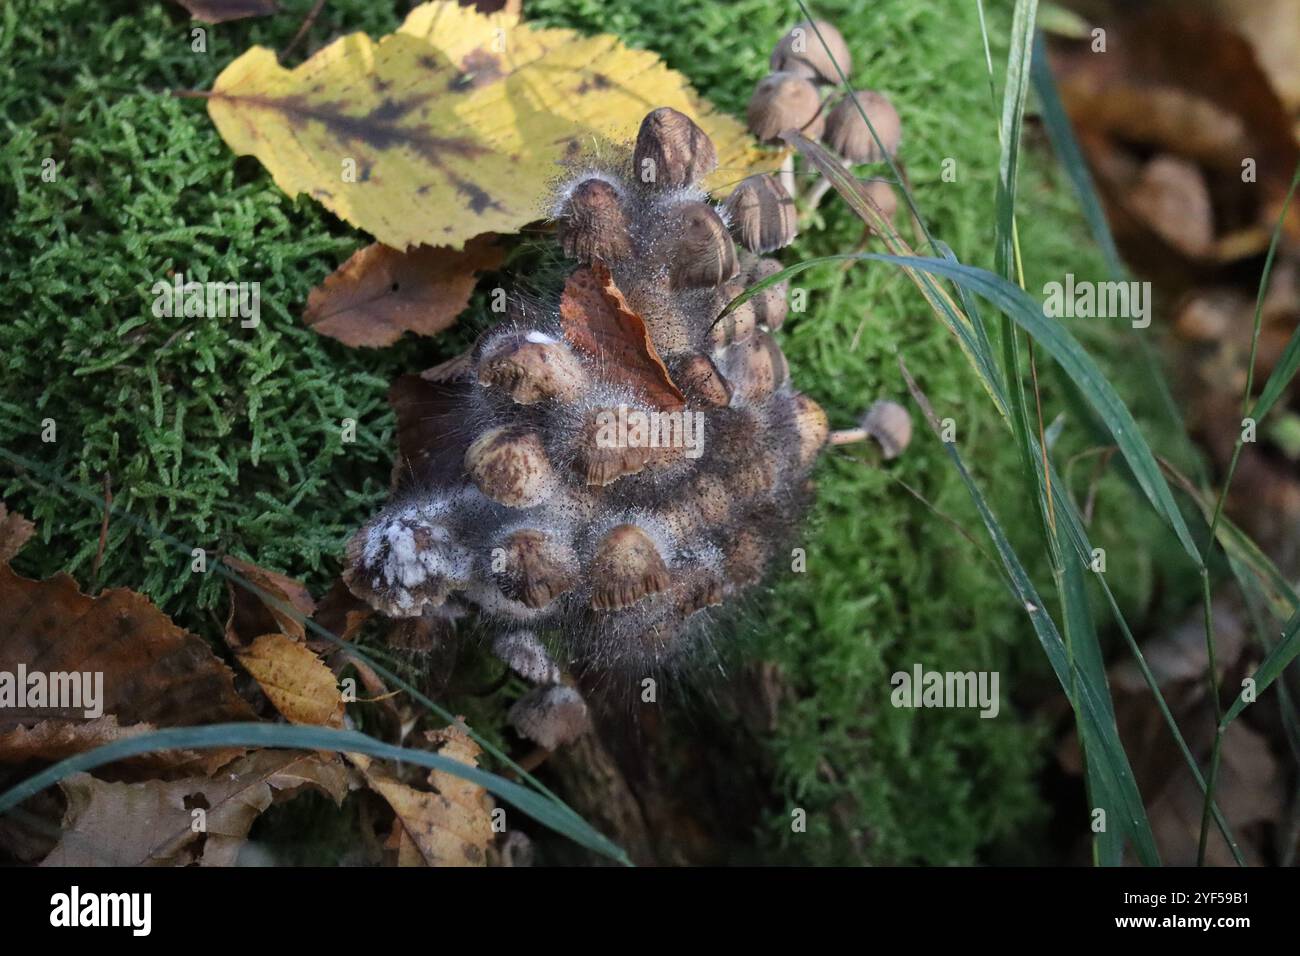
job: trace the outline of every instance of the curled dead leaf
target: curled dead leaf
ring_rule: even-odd
[[[629,305],[604,264],[598,263],[575,270],[566,281],[560,303],[561,320],[565,336],[576,350],[601,363],[611,380],[628,386],[641,394],[652,407],[669,411],[685,407],[684,396],[673,381],[652,340],[645,322]]]

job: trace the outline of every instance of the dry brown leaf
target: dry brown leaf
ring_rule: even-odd
[[[245,18],[267,15],[277,13],[279,9],[276,0],[173,0],[188,10],[193,18],[202,22],[217,24]]]
[[[90,672],[103,674],[103,714],[115,715],[122,726],[146,722],[158,727],[256,719],[251,707],[235,692],[232,673],[200,638],[181,629],[143,596],[126,589],[109,589],[96,598],[81,593],[72,577],[62,573],[44,582],[27,579],[0,564],[0,669],[14,673],[21,662],[28,672]],[[83,718],[84,712],[20,712],[9,710],[0,713],[0,726],[50,717]]]
[[[413,484],[430,488],[448,487],[464,481],[463,457],[474,436],[467,426],[463,410],[472,384],[465,378],[446,378],[438,375],[440,366],[418,375],[399,376],[390,388],[388,398],[397,418],[397,452],[393,466],[391,483],[394,490]]]
[[[317,625],[342,640],[350,641],[361,627],[374,613],[372,607],[354,596],[341,578],[336,580],[320,601],[312,618]]]
[[[225,629],[226,642],[233,649],[240,650],[261,635],[278,631],[300,642],[306,637],[303,620],[312,617],[317,607],[305,585],[284,575],[232,557],[224,557],[226,565],[268,596],[272,601],[234,581],[228,581],[231,606]]]
[[[46,720],[29,727],[19,726],[0,733],[0,764],[19,764],[31,761],[52,763],[99,746],[147,733],[158,729],[145,722],[122,727],[115,716],[109,715],[88,721]],[[114,774],[119,775],[137,770],[154,773],[183,771],[194,774],[208,775],[246,752],[244,748],[225,748],[201,751],[173,750],[155,751],[125,760],[114,766]]]
[[[406,332],[430,336],[449,328],[468,304],[476,282],[477,273],[497,268],[504,256],[493,235],[483,235],[469,241],[462,250],[417,245],[406,253],[377,243],[360,250],[310,293],[304,318],[309,327],[351,346],[377,347],[393,344]]]
[[[256,638],[248,648],[236,652],[239,662],[256,680],[267,697],[279,712],[292,723],[309,725],[342,726],[343,702],[334,674],[310,648],[281,633],[269,633]]]
[[[1261,853],[1261,841],[1251,839],[1250,831],[1259,824],[1277,821],[1281,817],[1284,803],[1283,782],[1275,760],[1264,738],[1238,720],[1229,726],[1223,739],[1220,771],[1215,790],[1216,800],[1231,826],[1248,865],[1262,865],[1268,861]],[[1163,864],[1170,866],[1192,866],[1196,864],[1204,799],[1203,792],[1185,765],[1179,765],[1151,806],[1148,814]],[[1205,864],[1212,866],[1234,866],[1235,862],[1218,828],[1211,825]]]
[[[561,297],[560,312],[565,338],[580,352],[601,363],[612,381],[625,385],[640,393],[651,406],[665,410],[676,410],[685,407],[684,396],[672,380],[651,339],[646,323],[629,305],[604,264],[597,262],[593,266],[576,269],[567,280]]]
[[[59,783],[67,798],[61,838],[42,866],[160,866],[175,865],[232,866],[255,819],[276,800],[292,797],[306,787],[318,790],[340,804],[348,789],[348,772],[337,756],[265,750],[243,757],[213,778],[194,777],[171,781],[152,780],[141,783],[109,783],[85,773],[74,774]]]
[[[0,500],[0,563],[10,562],[18,552],[34,533],[35,525],[16,512],[9,512],[4,503]]]
[[[429,773],[428,782],[437,792],[419,790],[400,782],[363,755],[349,754],[347,758],[361,769],[370,787],[387,801],[397,818],[386,845],[396,851],[399,865],[458,866],[485,866],[493,836],[491,815],[494,804],[484,788],[453,774],[435,770]],[[475,767],[481,749],[456,726],[426,734],[444,756]],[[411,847],[418,853],[418,861]]]

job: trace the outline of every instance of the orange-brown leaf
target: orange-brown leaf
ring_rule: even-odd
[[[596,361],[607,370],[613,380],[634,389],[653,407],[665,410],[685,408],[684,396],[672,380],[652,341],[646,323],[629,305],[604,264],[599,263],[577,269],[566,281],[560,304],[561,320],[566,339],[579,351]]]
[[[482,235],[468,242],[462,251],[421,245],[405,252],[377,243],[358,251],[309,295],[304,321],[318,332],[352,346],[378,347],[394,343],[406,332],[432,336],[450,327],[468,304],[479,272],[492,269],[501,264],[503,253],[492,235]]]
[[[62,573],[46,581],[29,580],[0,564],[0,669],[13,673],[21,662],[29,672],[101,672],[103,676],[103,713],[115,715],[123,725],[147,722],[159,726],[187,725],[255,719],[253,711],[235,691],[232,671],[213,654],[205,641],[181,629],[143,596],[126,589],[109,589],[96,598],[81,593],[72,577]],[[0,727],[8,723],[31,723],[43,717],[82,718],[82,712],[30,712],[0,711]]]

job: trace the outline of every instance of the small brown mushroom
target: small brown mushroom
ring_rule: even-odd
[[[540,609],[548,606],[557,598],[571,590],[577,582],[580,570],[576,554],[567,543],[539,529],[520,529],[509,534],[501,544],[502,553],[494,555],[494,576],[503,594],[533,609]],[[495,570],[499,560],[500,570]]]
[[[726,407],[731,401],[731,389],[709,357],[701,353],[695,353],[680,362],[674,375],[674,380],[688,397],[694,402],[709,407]]]
[[[466,473],[485,496],[510,507],[521,508],[534,507],[549,498],[555,489],[556,480],[540,437],[536,433],[519,431],[505,427],[488,430],[471,444],[465,454]]]
[[[892,401],[883,399],[874,402],[862,419],[862,429],[880,445],[884,459],[889,460],[897,457],[907,448],[912,436],[912,422],[910,414],[902,405]]]
[[[746,178],[736,187],[727,199],[725,205],[731,219],[733,233],[745,248],[754,253],[766,253],[789,245],[795,237],[797,230],[795,202],[776,177],[765,173]]]
[[[835,84],[841,83],[841,72],[848,77],[852,68],[852,58],[844,38],[834,26],[822,20],[800,22],[784,35],[773,50],[770,61],[772,70],[790,72],[814,81]]]
[[[756,294],[749,300],[754,306],[756,321],[774,332],[782,326],[788,314],[788,281],[782,281],[766,288]],[[784,267],[780,261],[772,258],[764,258],[750,261],[744,270],[743,279],[746,289],[780,272]]]
[[[676,110],[665,107],[650,112],[641,123],[633,154],[633,174],[639,182],[658,189],[678,188],[694,184],[715,169],[718,161],[715,147],[708,135],[686,115]]]
[[[651,537],[636,524],[621,524],[611,530],[599,543],[590,570],[590,576],[593,582],[591,606],[598,610],[619,610],[666,589],[671,582],[670,571]]]
[[[827,442],[829,434],[829,423],[825,412],[815,401],[803,394],[796,394],[793,398],[793,420],[798,439],[798,460],[801,468],[808,468],[813,464]]]
[[[747,115],[749,129],[761,142],[777,142],[783,132],[793,130],[813,139],[821,137],[825,123],[821,99],[816,89],[808,79],[792,73],[777,72],[764,77],[756,86],[749,103]]]
[[[623,260],[631,256],[631,239],[628,221],[618,189],[605,179],[593,178],[579,183],[565,201],[559,221],[559,239],[566,254],[582,262]]]
[[[554,750],[574,741],[590,730],[591,724],[587,706],[578,691],[566,685],[557,684],[533,689],[518,700],[508,711],[507,718],[516,731],[547,750]]]
[[[575,401],[582,393],[586,384],[586,375],[579,360],[564,344],[541,333],[531,332],[515,337],[511,337],[491,348],[479,359],[478,380],[482,386],[500,388],[509,393],[515,403],[526,405],[550,399],[567,403]]]
[[[843,97],[827,117],[823,139],[833,149],[851,163],[876,163],[895,156],[901,140],[901,121],[895,108],[885,95],[876,91],[863,90]]]
[[[673,249],[669,270],[671,283],[674,289],[717,287],[737,274],[737,260],[733,242],[717,212],[704,202],[688,202],[677,208],[674,223],[680,226],[678,239]]]

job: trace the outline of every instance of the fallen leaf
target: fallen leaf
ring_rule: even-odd
[[[603,262],[575,270],[566,281],[560,303],[560,314],[565,337],[574,348],[601,364],[611,382],[625,385],[640,393],[651,406],[664,410],[677,410],[685,407],[685,398],[672,380],[654,345],[645,322],[628,304]]]
[[[269,633],[256,638],[248,648],[236,652],[238,661],[254,677],[269,700],[286,719],[295,724],[342,726],[343,702],[334,674],[309,647],[281,633]]]
[[[510,13],[483,14],[447,0],[416,6],[398,31],[375,42],[362,33],[343,36],[291,71],[280,66],[273,50],[256,45],[220,73],[207,100],[208,111],[222,137],[237,155],[256,155],[289,197],[306,192],[342,218],[397,250],[424,244],[458,248],[482,233],[509,234],[546,215],[559,164],[630,142],[647,111],[672,106],[695,120],[718,147],[719,168],[704,185],[723,191],[749,174],[776,168],[780,153],[760,150],[741,124],[693,93],[683,76],[667,68],[653,52],[630,49],[611,35],[586,36],[566,29],[532,29]]]
[[[469,241],[462,250],[420,246],[404,252],[376,243],[358,251],[309,295],[304,321],[316,331],[354,347],[373,347],[391,345],[407,331],[431,337],[451,326],[470,300],[476,281],[476,274],[499,266],[504,253],[495,243],[495,236],[481,236]]]
[[[225,629],[226,640],[231,649],[240,650],[261,635],[277,631],[301,642],[305,637],[304,620],[312,617],[316,609],[315,603],[306,587],[298,581],[287,576],[232,557],[222,559],[227,566],[262,592],[265,596],[234,581],[227,581],[231,607]]]
[[[336,580],[320,601],[312,618],[316,624],[343,641],[351,641],[360,628],[374,613],[372,607],[354,596],[341,578]],[[309,635],[309,643],[316,639],[316,635]]]
[[[394,491],[409,485],[437,489],[460,484],[463,480],[463,457],[474,437],[463,412],[473,385],[467,378],[442,376],[440,366],[417,375],[401,375],[391,387],[387,398],[397,418],[397,450],[390,482]]]
[[[157,729],[153,724],[141,723],[124,726],[120,725],[116,716],[108,715],[87,721],[45,720],[28,727],[21,725],[0,733],[0,764],[19,764],[33,762],[53,763],[100,746],[148,733]],[[207,775],[247,752],[244,748],[222,748],[198,751],[180,750],[163,750],[142,754],[115,765],[112,772],[116,775],[138,771],[153,772],[184,772]]]
[[[9,512],[4,503],[0,501],[0,563],[10,562],[18,552],[34,533],[35,525],[16,512]]]
[[[358,766],[372,790],[381,795],[397,815],[393,832],[386,844],[397,851],[398,865],[456,866],[485,866],[493,836],[491,815],[494,804],[484,788],[453,774],[435,770],[429,773],[428,782],[436,792],[420,790],[400,782],[363,755],[349,753],[348,759]],[[456,726],[426,734],[442,755],[474,767],[481,749]]]
[[[46,581],[29,580],[0,564],[0,671],[15,673],[20,664],[30,673],[79,672],[103,675],[102,713],[116,716],[121,725],[148,723],[158,726],[192,726],[207,723],[256,719],[251,707],[235,692],[232,671],[213,654],[206,642],[180,628],[143,596],[126,589],[108,589],[96,598],[81,593],[72,577],[61,573]],[[0,711],[0,727],[44,717],[84,717],[84,709],[40,711]]]
[[[340,804],[348,789],[348,772],[336,755],[325,756],[264,749],[243,757],[213,778],[194,777],[170,781],[151,780],[140,783],[110,783],[81,772],[59,782],[67,800],[60,839],[42,866],[159,866],[178,865],[233,866],[255,819],[277,799],[288,799],[308,787],[323,793]]]
[[[1130,205],[1161,238],[1188,256],[1199,257],[1209,253],[1215,238],[1212,200],[1206,181],[1196,164],[1176,156],[1160,155],[1147,163],[1128,197]]]
[[[275,0],[173,0],[189,11],[194,20],[214,24],[218,24],[240,19],[277,13],[279,8]]]

